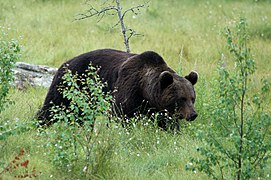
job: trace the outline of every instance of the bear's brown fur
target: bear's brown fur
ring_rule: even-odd
[[[64,63],[58,70],[49,89],[48,93],[44,102],[43,106],[38,113],[38,118],[42,125],[49,125],[51,122],[50,111],[49,111],[53,104],[56,105],[68,105],[69,103],[58,91],[58,86],[61,83],[63,74],[66,72],[66,68],[70,69],[73,73],[81,74],[85,72],[90,64],[99,68],[98,74],[103,81],[107,82],[107,86],[102,91],[109,92],[107,91],[113,92],[116,108],[120,110],[119,114],[131,117],[137,113],[156,112],[162,112],[166,110],[173,119],[182,119],[193,120],[198,116],[194,108],[194,104],[196,96],[193,85],[197,82],[198,76],[196,72],[191,72],[188,76],[182,77],[180,76],[170,68],[167,65],[161,56],[154,52],[148,51],[141,54],[133,54],[121,51],[110,49],[102,49],[89,52],[78,56]],[[166,123],[162,121],[158,124],[165,129]]]

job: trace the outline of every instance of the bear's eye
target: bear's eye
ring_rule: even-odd
[[[186,100],[184,97],[183,99],[181,99],[175,103],[175,106],[178,107],[182,107],[184,104]]]
[[[180,102],[185,102],[187,99],[185,97],[181,97],[183,98],[180,98]]]

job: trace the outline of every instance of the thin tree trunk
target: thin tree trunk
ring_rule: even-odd
[[[121,26],[122,31],[124,39],[124,43],[126,47],[126,50],[129,54],[130,50],[129,44],[127,36],[126,32],[127,34],[127,29],[125,27],[123,20],[122,11],[121,13],[122,8],[121,8],[119,0],[116,0],[117,7],[118,11],[117,9],[119,19]]]
[[[244,162],[242,162],[243,146],[244,127],[244,109],[245,97],[247,85],[247,81],[245,79],[243,83],[243,90],[241,98],[241,109],[240,114],[241,118],[240,127],[240,140],[239,149],[238,166],[238,170],[237,174],[238,172],[237,179],[239,180],[241,179],[242,167],[242,163]]]

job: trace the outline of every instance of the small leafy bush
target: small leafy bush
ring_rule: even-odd
[[[101,80],[97,74],[97,69],[90,65],[88,69],[84,74],[80,75],[76,73],[74,75],[69,69],[63,78],[64,82],[63,84],[59,89],[63,95],[63,97],[69,100],[69,106],[54,106],[52,109],[53,117],[52,121],[56,122],[51,129],[44,130],[43,134],[49,139],[44,146],[50,149],[50,155],[52,156],[54,165],[59,168],[69,169],[68,172],[74,172],[74,168],[79,170],[75,171],[79,173],[77,177],[81,176],[89,178],[100,172],[106,165],[110,155],[111,155],[111,150],[114,145],[112,141],[104,139],[109,138],[109,134],[103,134],[103,128],[106,127],[110,113],[112,96],[102,91],[105,85]]]
[[[60,121],[66,121],[72,124],[77,124],[93,125],[97,117],[104,116],[108,116],[110,108],[110,102],[112,98],[108,93],[105,93],[101,90],[104,88],[105,84],[101,82],[101,80],[96,72],[96,68],[90,65],[85,74],[79,75],[77,73],[73,74],[69,69],[63,78],[64,80],[63,85],[58,89],[63,95],[63,97],[67,99],[70,103],[68,107],[57,106],[52,109],[52,113],[54,114],[53,120]]]
[[[233,33],[230,29],[226,29],[225,34],[227,41],[227,46],[233,60],[234,66],[231,70],[226,67],[231,63],[225,61],[225,59],[221,59],[219,70],[219,78],[214,91],[214,102],[208,106],[211,111],[210,117],[211,123],[200,128],[195,135],[205,144],[197,149],[201,158],[191,158],[191,162],[186,168],[193,171],[200,171],[205,173],[214,179],[249,179],[257,177],[264,177],[264,171],[262,171],[266,165],[267,161],[270,157],[271,148],[270,133],[271,118],[270,111],[266,102],[267,98],[270,93],[270,83],[266,80],[262,80],[262,86],[259,90],[259,92],[253,93],[250,84],[252,76],[255,71],[255,62],[248,46],[247,24],[245,19],[241,19]]]
[[[13,79],[13,74],[12,69],[14,65],[14,64],[19,58],[21,49],[19,44],[17,40],[13,39],[10,38],[8,33],[6,29],[2,27],[3,28],[0,28],[0,75],[0,111],[1,113],[4,109],[6,104],[11,102],[7,97],[10,89],[11,87],[11,83]]]
[[[19,59],[20,55],[21,48],[17,40],[10,38],[10,35],[8,34],[9,30],[3,27],[0,27],[0,151],[2,147],[3,148],[6,143],[4,140],[8,138],[11,134],[15,134],[17,130],[17,128],[12,127],[12,126],[7,120],[3,118],[1,114],[8,105],[12,103],[12,102],[8,97],[9,92],[12,85],[13,77],[13,73],[12,69],[14,65],[15,62]],[[1,164],[1,159],[0,162]]]

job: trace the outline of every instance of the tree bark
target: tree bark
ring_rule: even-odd
[[[122,10],[119,0],[116,0],[117,8],[118,15],[121,26],[123,36],[124,40],[124,42],[126,49],[127,52],[130,53],[129,40],[128,42],[127,34],[127,30],[124,24],[124,20],[123,15],[121,11]]]

